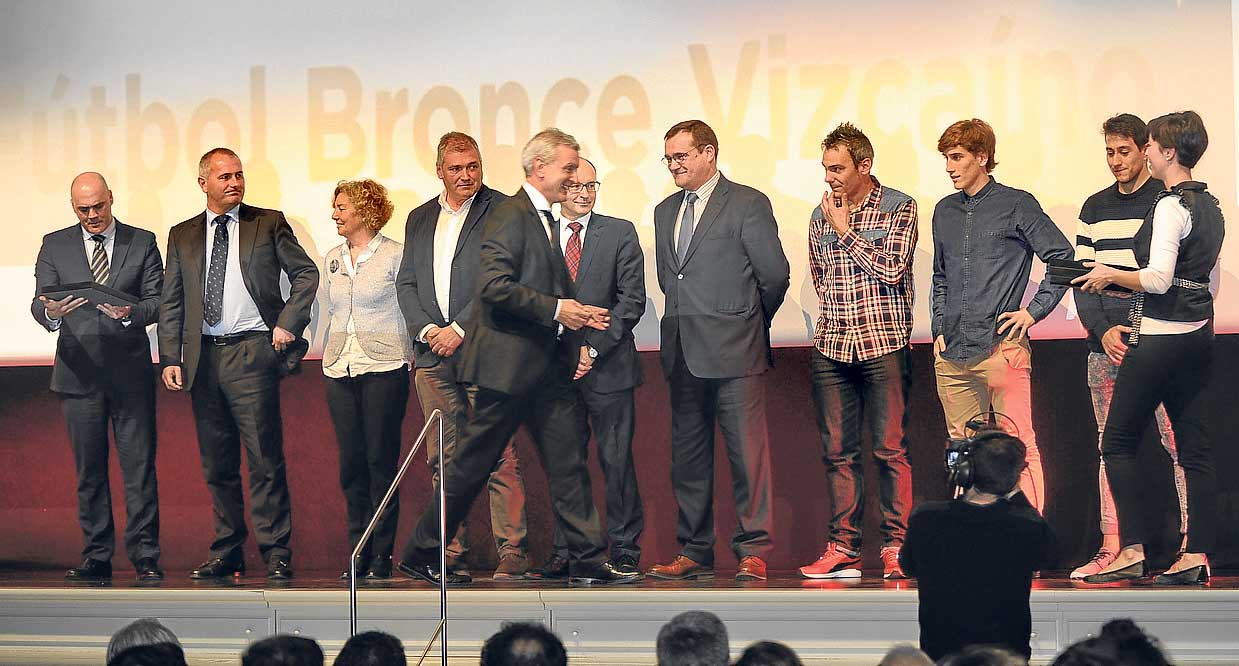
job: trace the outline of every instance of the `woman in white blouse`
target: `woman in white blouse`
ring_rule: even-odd
[[[332,219],[345,242],[327,253],[323,268],[329,324],[322,366],[327,379],[327,401],[339,444],[340,481],[346,500],[350,550],[355,547],[396,474],[401,443],[402,424],[409,394],[409,363],[412,347],[398,303],[395,282],[403,252],[402,245],[378,232],[392,216],[393,206],[384,187],[373,180],[341,181],[334,190]],[[368,579],[385,579],[391,577],[393,544],[398,520],[398,495],[376,527],[368,546],[360,555],[357,571]],[[340,578],[349,576],[347,567]]]
[[[1124,271],[1100,264],[1076,281],[1084,291],[1098,292],[1113,284],[1134,291],[1128,347],[1120,366],[1102,440],[1103,456],[1116,505],[1123,548],[1115,562],[1102,571],[1085,578],[1085,582],[1106,582],[1141,577],[1147,572],[1144,544],[1160,523],[1158,516],[1146,516],[1142,506],[1143,480],[1136,454],[1146,425],[1159,403],[1165,404],[1186,478],[1188,511],[1185,546],[1169,569],[1155,578],[1155,583],[1173,585],[1203,583],[1209,578],[1208,551],[1214,548],[1217,528],[1217,483],[1212,454],[1207,397],[1212,366],[1213,328],[1213,300],[1208,287],[1224,238],[1224,221],[1217,201],[1202,182],[1193,181],[1191,171],[1206,150],[1209,138],[1199,114],[1191,111],[1163,115],[1148,124],[1147,162],[1153,177],[1163,180],[1166,190],[1159,196],[1133,240],[1140,271]]]

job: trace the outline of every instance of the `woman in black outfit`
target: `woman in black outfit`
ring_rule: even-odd
[[[1133,290],[1132,333],[1119,371],[1102,441],[1103,454],[1118,513],[1123,548],[1113,565],[1083,580],[1096,583],[1142,577],[1147,572],[1144,547],[1150,527],[1141,511],[1142,479],[1136,456],[1144,427],[1159,402],[1165,405],[1180,451],[1180,459],[1186,475],[1189,523],[1185,548],[1169,569],[1155,578],[1155,583],[1172,585],[1202,583],[1210,576],[1207,552],[1213,548],[1216,535],[1217,491],[1206,399],[1212,367],[1213,301],[1207,286],[1224,238],[1223,218],[1217,200],[1208,192],[1205,183],[1193,181],[1191,171],[1207,148],[1207,133],[1199,115],[1190,111],[1164,115],[1150,122],[1146,158],[1153,177],[1161,179],[1166,186],[1134,238],[1136,257],[1143,269],[1124,271],[1096,263],[1088,274],[1074,280],[1082,290],[1096,293],[1113,284]]]

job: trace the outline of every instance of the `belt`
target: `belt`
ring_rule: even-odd
[[[1129,319],[1132,324],[1128,339],[1128,346],[1135,346],[1139,345],[1141,327],[1143,319],[1145,292],[1135,292],[1132,297],[1129,312]],[[1172,286],[1190,290],[1208,289],[1208,284],[1191,281],[1183,278],[1174,277],[1171,282]]]
[[[255,330],[221,336],[202,335],[204,344],[218,346],[227,346],[241,342],[245,340],[261,336],[270,337],[270,331]]]

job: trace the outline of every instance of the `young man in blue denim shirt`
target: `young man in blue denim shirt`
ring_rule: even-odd
[[[1043,511],[1045,496],[1043,474],[1031,417],[1029,328],[1049,314],[1065,294],[1066,287],[1052,286],[1046,278],[1026,306],[1021,304],[1035,252],[1042,261],[1073,258],[1072,246],[1030,193],[1000,184],[989,175],[996,165],[994,130],[984,121],[973,119],[953,123],[937,142],[953,185],[959,192],[942,199],[935,208],[932,224],[934,255],[931,310],[937,387],[950,437],[965,438],[968,419],[991,409],[1010,417],[1027,449],[1027,467],[1021,475],[1020,487],[1036,510]]]

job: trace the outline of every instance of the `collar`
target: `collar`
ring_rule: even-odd
[[[454,210],[450,207],[446,197],[446,190],[440,193],[438,200],[442,213],[443,211],[450,215],[456,215],[471,208],[472,203],[475,201],[477,195],[480,190],[480,186],[477,192],[462,203],[458,209]]]
[[[882,186],[878,179],[872,175],[870,176],[871,184],[871,189],[864,200],[859,205],[856,210],[868,208],[875,208],[879,206],[882,198]]]
[[[710,195],[717,185],[721,176],[721,170],[716,170],[715,174],[700,187],[692,192],[696,194],[699,200],[706,198]],[[685,196],[687,196],[687,191],[685,191]]]
[[[239,221],[239,212],[240,204],[236,205],[223,214],[229,218],[229,222]],[[209,227],[219,215],[207,208],[205,211],[206,222]]]
[[[112,240],[115,236],[117,223],[114,217],[111,223],[101,234],[105,239],[105,243]],[[92,236],[96,235],[87,231],[86,228],[79,223],[79,228],[81,231],[85,241],[93,241]]]
[[[994,188],[997,184],[997,180],[991,175],[986,185],[974,195],[970,196],[965,192],[961,190],[960,192],[963,203],[976,203],[982,200],[991,193]]]
[[[551,212],[551,206],[545,196],[540,192],[530,183],[527,180],[521,187],[529,197],[535,208],[540,213],[543,211]]]
[[[592,210],[576,220],[569,220],[562,216],[562,209],[561,211],[560,224],[561,232],[568,229],[568,224],[575,222],[580,224],[582,228],[582,233],[584,233],[588,227],[589,223],[592,218]]]
[[[374,256],[385,239],[384,234],[377,233],[367,244],[359,255],[356,264],[359,264]],[[352,261],[349,246],[347,240],[339,246],[340,254],[344,257],[346,262]]]

